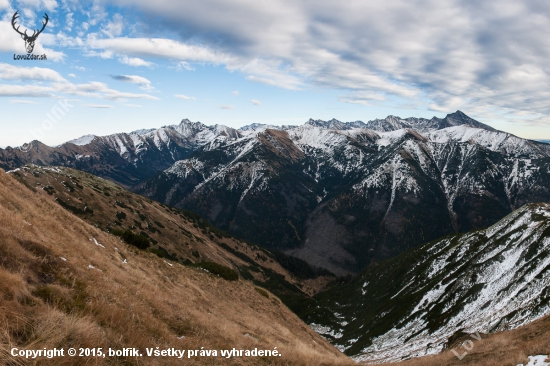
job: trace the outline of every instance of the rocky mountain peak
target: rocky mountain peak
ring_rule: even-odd
[[[179,125],[182,126],[204,126],[201,122],[197,121],[198,122],[193,122],[190,120],[186,118],[185,118],[183,119],[182,119]]]
[[[244,131],[248,131],[252,130],[252,131],[263,128],[265,128],[269,125],[258,123],[253,123],[249,125],[242,126],[239,130]]]
[[[342,122],[334,118],[328,121],[318,120],[314,120],[310,118],[306,123],[306,125],[311,125],[317,127],[329,129],[342,130],[349,130],[355,128],[364,128],[365,124],[361,121],[347,122]]]
[[[242,137],[238,130],[235,129],[224,125],[222,125],[216,124],[218,125],[213,126],[213,131],[216,135],[223,136],[235,139],[241,137]]]
[[[85,135],[77,139],[71,140],[66,143],[69,143],[80,146],[86,145],[92,142],[96,137],[97,136],[93,135],[89,134],[90,135]]]
[[[401,121],[402,119],[401,117],[392,115],[388,115],[385,119],[385,120],[390,121]]]
[[[323,127],[327,125],[327,122],[322,120],[315,120],[311,118],[306,122],[306,124],[319,127]]]
[[[495,132],[497,130],[487,125],[473,119],[458,109],[456,112],[447,115],[442,121],[443,128],[454,126],[465,125],[475,128],[479,128]]]

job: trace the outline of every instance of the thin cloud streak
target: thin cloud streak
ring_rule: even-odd
[[[10,100],[10,103],[15,104],[38,104],[37,102],[26,100]]]
[[[177,95],[173,95],[177,98],[185,100],[196,100],[196,98],[192,96],[189,96],[181,94],[175,94]]]
[[[105,109],[112,109],[115,107],[111,105],[106,105],[90,104],[86,104],[83,106],[88,108]]]

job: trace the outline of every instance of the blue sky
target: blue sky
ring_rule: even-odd
[[[428,0],[358,1],[261,0],[145,1],[0,0],[0,104],[3,112],[0,118],[0,147],[17,146],[37,138],[52,146],[88,133],[102,135],[178,123],[182,119],[239,127],[250,123],[301,124],[310,119],[368,120],[389,115],[424,117],[443,116],[458,110],[494,127],[526,138],[550,139],[550,62],[550,4],[543,1],[436,1]],[[16,9],[20,14],[21,29],[40,29],[43,14],[48,13],[49,23],[36,42],[34,54],[47,54],[48,61],[13,60],[13,54],[25,54],[24,42],[10,25]],[[47,121],[52,110],[59,111],[60,102],[70,105],[53,123]]]

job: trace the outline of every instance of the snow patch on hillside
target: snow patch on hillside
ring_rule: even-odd
[[[550,366],[550,360],[548,360],[548,355],[539,355],[535,356],[528,356],[529,360],[529,363],[524,366],[549,366]],[[523,366],[525,365],[521,364],[516,365],[519,366]]]
[[[75,145],[82,146],[90,144],[96,137],[95,135],[85,135],[81,137],[73,140],[68,141],[68,143],[71,143]]]
[[[431,245],[426,254],[432,264],[420,268],[417,263],[412,263],[406,273],[415,275],[405,281],[405,277],[393,297],[414,295],[415,300],[411,305],[410,310],[394,321],[399,325],[372,339],[370,344],[353,358],[359,362],[384,362],[397,361],[407,357],[415,357],[439,353],[443,350],[449,338],[458,331],[473,334],[513,329],[550,314],[547,289],[550,285],[550,241],[546,234],[550,225],[550,205],[529,205],[515,212],[488,229],[463,235],[458,240],[444,239]],[[338,310],[338,322],[335,326],[319,324],[314,329],[325,335],[339,334],[337,345],[346,349],[352,346],[346,339],[346,331],[357,329],[358,314],[340,315],[340,309],[345,305],[329,305],[328,310]],[[433,318],[445,313],[444,322],[434,327]],[[357,292],[365,295],[366,278]],[[531,224],[533,215],[538,215],[536,226]],[[394,316],[391,311],[378,317]],[[360,296],[356,301],[370,301]],[[440,285],[433,285],[434,277]]]

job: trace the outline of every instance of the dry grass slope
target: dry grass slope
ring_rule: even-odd
[[[246,274],[260,282],[266,282],[271,270],[280,275],[307,295],[312,295],[327,285],[334,277],[324,276],[311,280],[303,280],[296,278],[278,263],[270,253],[261,248],[246,243],[220,232],[197,215],[175,209],[130,192],[117,184],[81,171],[63,167],[42,167],[31,165],[25,166],[11,174],[30,188],[46,198],[53,200],[92,225],[107,231],[131,229],[135,233],[142,233],[151,239],[152,249],[159,249],[168,253],[166,260],[170,258],[188,262],[212,261]]]
[[[229,282],[200,270],[169,262],[123,243],[116,237],[94,227],[64,209],[40,192],[35,192],[0,170],[0,301],[0,363],[8,365],[164,365],[181,364],[214,365],[344,365],[352,362],[303,323],[272,294],[266,297],[247,281]],[[196,349],[277,348],[284,356],[275,358],[193,358],[185,362],[171,358],[64,358],[27,361],[12,357],[8,351],[13,347],[32,349],[68,347],[139,348],[144,352],[146,347]]]

